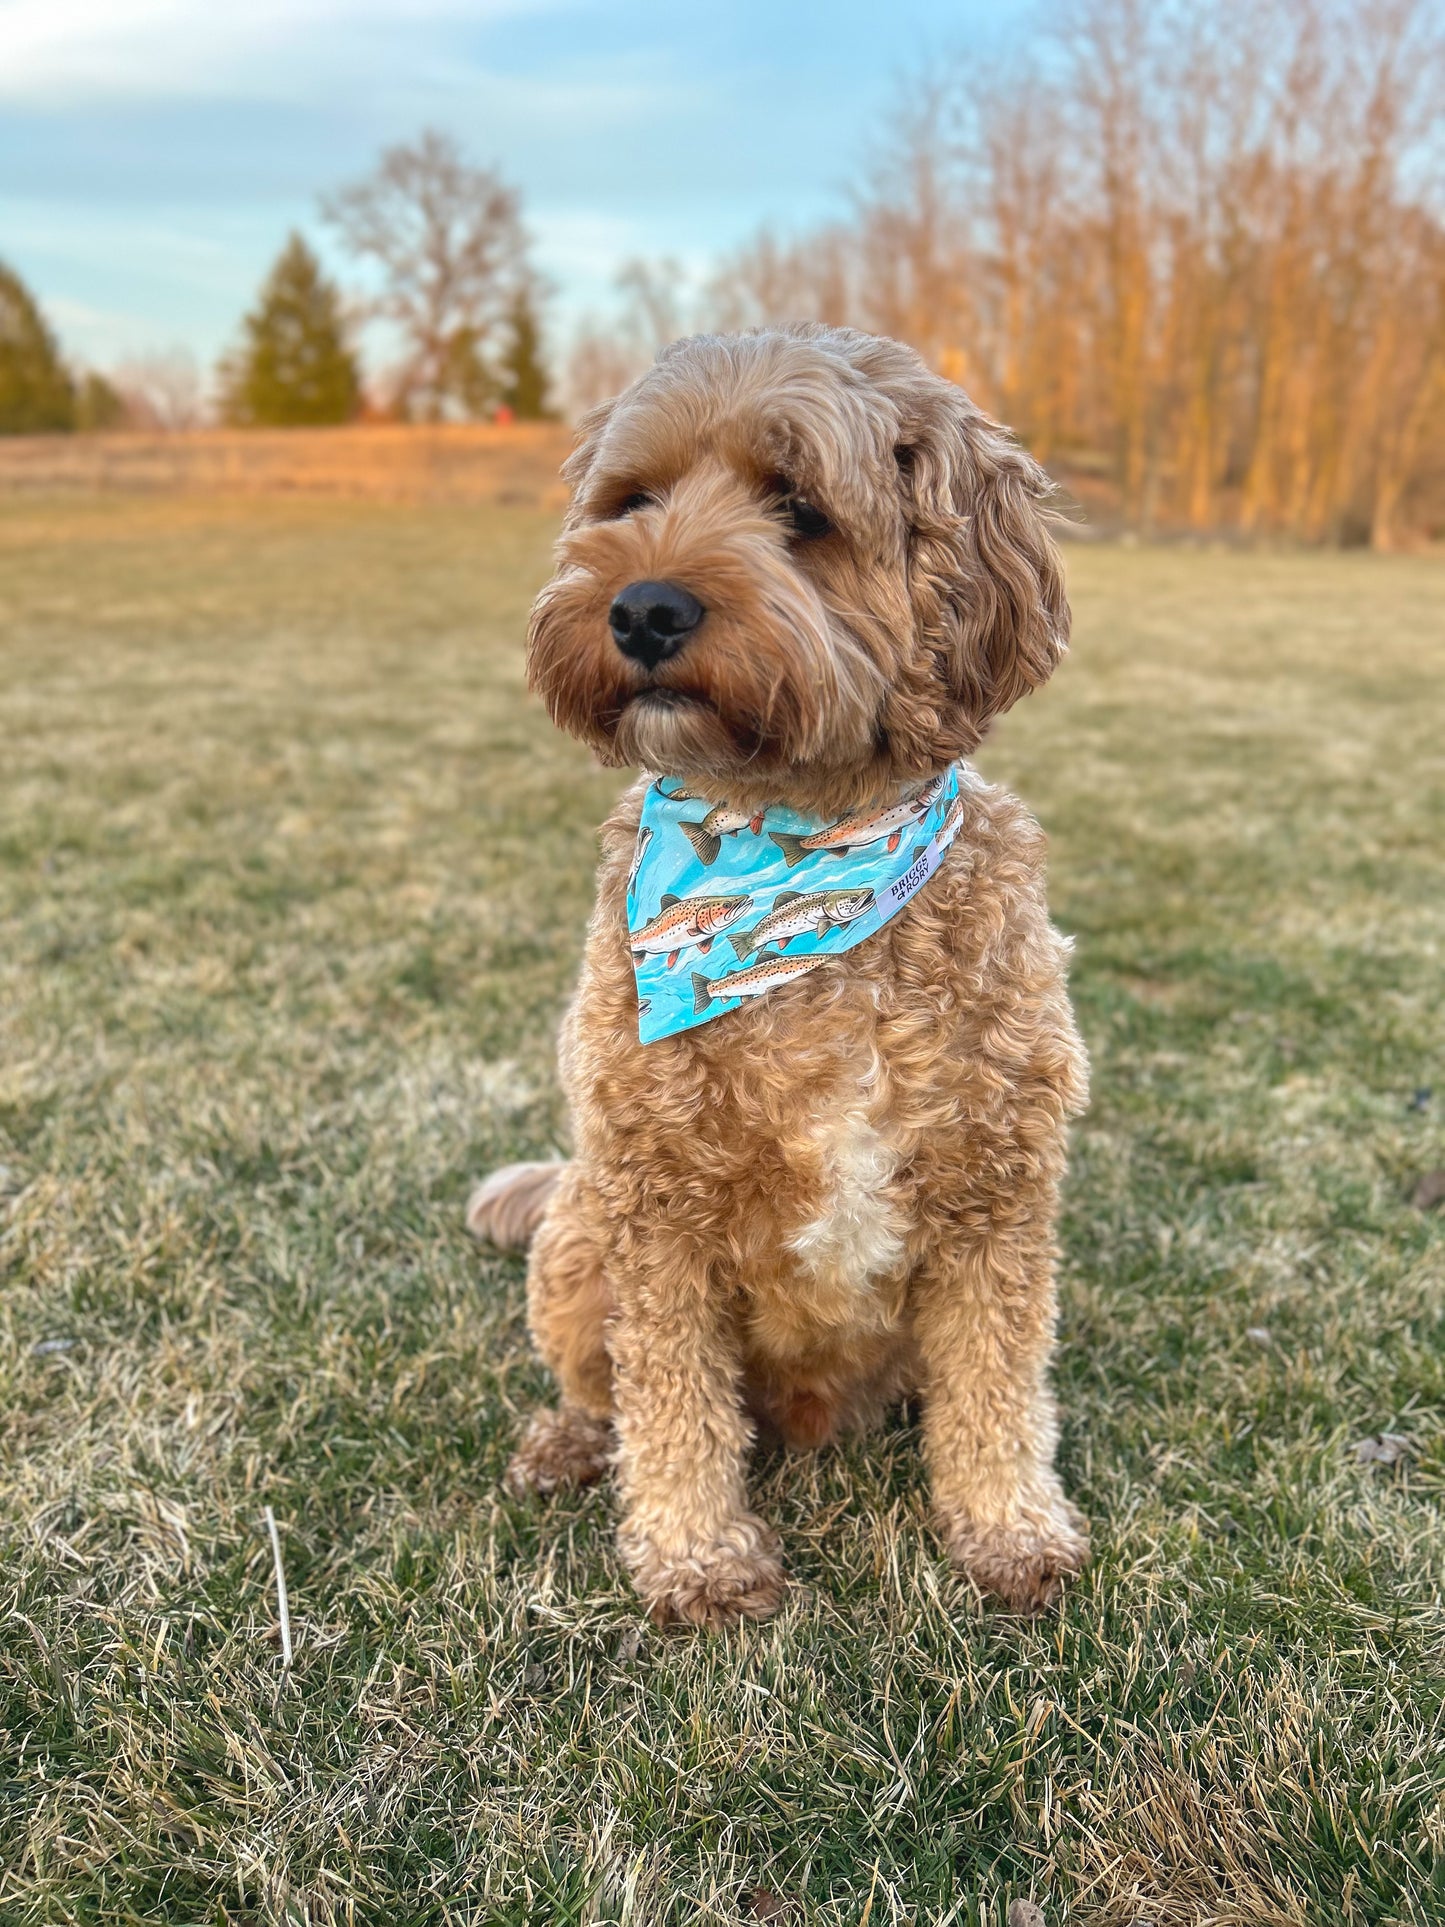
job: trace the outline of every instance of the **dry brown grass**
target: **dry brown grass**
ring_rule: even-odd
[[[223,429],[176,433],[125,432],[64,436],[0,437],[0,495],[168,493],[249,496],[307,496],[403,502],[446,502],[559,508],[564,498],[556,474],[572,438],[562,425],[526,423],[499,427],[487,424],[428,426],[374,424],[327,429]]]

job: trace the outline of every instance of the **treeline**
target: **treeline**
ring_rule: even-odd
[[[1410,533],[1445,533],[1445,253],[1438,176],[1445,89],[1441,13],[1421,0],[1077,0],[1024,60],[999,70],[967,63],[917,79],[843,220],[791,241],[764,234],[723,262],[683,315],[669,266],[630,265],[618,324],[589,333],[573,356],[574,383],[583,391],[613,384],[644,342],[689,322],[715,328],[811,316],[906,338],[1063,472],[1106,479],[1122,521],[1140,528],[1224,529],[1389,548]]]
[[[1009,65],[937,64],[912,81],[839,220],[799,237],[760,234],[694,287],[674,262],[629,262],[620,275],[618,312],[575,331],[561,400],[572,413],[622,386],[666,340],[686,331],[815,318],[899,336],[965,387],[1081,492],[1102,491],[1122,522],[1143,529],[1223,530],[1384,547],[1445,532],[1445,227],[1441,187],[1445,110],[1445,22],[1436,0],[1059,0],[1055,23]],[[542,297],[515,191],[440,134],[386,150],[372,174],[322,201],[321,216],[357,274],[349,291],[329,280],[309,243],[292,235],[216,375],[218,410],[234,423],[328,422],[378,410],[408,420],[550,415],[553,392],[543,348]],[[0,432],[107,425],[122,416],[178,426],[196,418],[200,382],[158,362],[129,380],[69,373],[34,303],[13,275],[0,270]],[[391,350],[383,368],[364,370],[358,346],[364,330]]]
[[[231,425],[293,426],[344,423],[364,413],[406,420],[551,418],[550,379],[542,351],[541,284],[532,267],[517,194],[492,170],[471,165],[450,137],[427,131],[416,142],[386,149],[372,174],[322,201],[321,212],[363,283],[348,294],[324,273],[319,256],[300,234],[291,234],[242,324],[238,341],[216,369],[216,412]],[[151,357],[106,376],[70,370],[35,300],[12,271],[0,265],[0,433],[34,433],[130,425],[162,428],[192,425],[202,414],[199,379],[181,357]],[[391,357],[367,382],[358,341],[370,322],[383,323]]]

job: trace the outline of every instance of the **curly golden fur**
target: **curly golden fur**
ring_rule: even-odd
[[[715,1626],[773,1610],[785,1589],[776,1536],[749,1508],[745,1464],[758,1425],[811,1448],[917,1391],[936,1517],[947,1550],[974,1582],[1018,1610],[1043,1607],[1087,1556],[1086,1534],[1053,1469],[1054,1222],[1069,1119],[1084,1105],[1087,1069],[1065,990],[1066,948],[1046,916],[1042,836],[1020,804],[997,789],[978,792],[941,869],[903,912],[863,944],[711,1023],[640,1046],[625,897],[644,784],[635,784],[603,827],[599,885],[579,986],[561,1033],[561,1073],[575,1122],[575,1160],[497,1185],[473,1205],[473,1229],[532,1241],[528,1287],[531,1333],[560,1386],[561,1406],[534,1418],[508,1474],[515,1489],[548,1489],[617,1467],[623,1556],[652,1614]],[[903,345],[846,331],[806,327],[678,342],[618,400],[588,416],[565,472],[573,490],[554,575],[532,614],[529,672],[555,720],[610,762],[681,777],[713,801],[830,813],[879,799],[973,749],[993,718],[1046,679],[1066,645],[1069,611],[1042,505],[1047,479],[1011,439]],[[682,584],[707,612],[687,646],[649,670],[620,652],[608,629],[612,598],[639,579]]]

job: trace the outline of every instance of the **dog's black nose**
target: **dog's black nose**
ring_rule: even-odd
[[[705,607],[686,590],[670,582],[644,580],[627,585],[615,598],[609,612],[609,627],[620,651],[650,670],[677,653],[702,621]]]

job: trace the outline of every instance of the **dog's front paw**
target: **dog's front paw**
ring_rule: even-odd
[[[1009,1523],[981,1524],[969,1519],[945,1521],[944,1530],[951,1558],[982,1591],[996,1597],[1011,1611],[1028,1614],[1042,1613],[1056,1603],[1067,1580],[1077,1575],[1088,1561],[1089,1547],[1086,1522],[1075,1507],[1060,1495],[1051,1505],[1025,1508]]]
[[[666,1550],[647,1534],[623,1527],[618,1542],[638,1591],[655,1623],[679,1622],[717,1631],[745,1619],[767,1617],[778,1608],[787,1586],[774,1536],[760,1520],[744,1515],[709,1542]]]
[[[610,1462],[614,1441],[612,1422],[595,1417],[576,1406],[565,1405],[555,1409],[541,1408],[533,1415],[506,1471],[505,1485],[517,1497],[529,1492],[546,1493],[590,1483],[601,1477]]]

